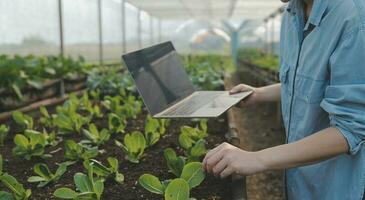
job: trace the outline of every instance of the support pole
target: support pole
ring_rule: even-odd
[[[103,39],[102,22],[102,0],[98,0],[98,23],[99,39],[99,59],[100,65],[103,65],[103,59],[104,61],[103,54]]]
[[[154,43],[154,27],[153,18],[151,15],[149,19],[150,25],[150,42],[152,46]]]
[[[162,40],[162,23],[161,19],[158,19],[158,40],[161,44]]]
[[[125,4],[125,0],[122,0],[121,3],[121,8],[122,22],[121,26],[122,30],[122,43],[123,53],[126,53],[127,52],[126,35],[126,13]]]
[[[138,48],[141,49],[142,47],[142,34],[141,19],[141,11],[142,10],[138,9],[137,14],[138,18],[137,16],[137,30]]]
[[[59,36],[60,42],[59,40],[60,44],[60,56],[63,57],[64,57],[64,41],[63,24],[63,13],[62,0],[58,0],[58,6],[59,22]]]

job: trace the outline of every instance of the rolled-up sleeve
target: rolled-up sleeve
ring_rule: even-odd
[[[326,89],[323,101],[321,102],[321,106],[325,111],[329,113],[330,121],[332,127],[336,127],[343,135],[346,139],[349,145],[350,149],[349,153],[353,155],[357,153],[365,142],[365,32],[364,28],[359,28],[350,32],[344,36],[331,56],[329,65],[330,75],[330,81],[329,85]]]

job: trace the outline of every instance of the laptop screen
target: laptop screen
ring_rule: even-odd
[[[193,86],[185,70],[182,62],[171,42],[167,42],[121,56],[122,57],[126,65],[136,84],[138,90],[145,104],[152,115],[154,115],[162,111],[182,99],[188,96],[194,92]]]

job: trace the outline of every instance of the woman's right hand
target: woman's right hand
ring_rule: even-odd
[[[240,84],[234,87],[229,91],[230,95],[235,94],[242,92],[252,91],[252,94],[246,98],[245,98],[238,104],[236,105],[239,107],[243,107],[253,105],[259,102],[260,102],[259,93],[259,88],[258,88],[243,84]]]

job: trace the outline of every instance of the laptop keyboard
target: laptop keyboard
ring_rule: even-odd
[[[162,115],[169,116],[180,115],[184,115],[184,116],[193,114],[194,112],[209,102],[222,94],[223,93],[215,92],[202,92],[194,95],[187,100],[172,108],[171,108]]]

